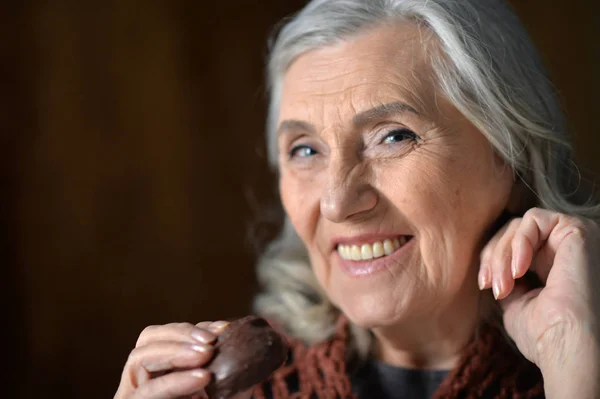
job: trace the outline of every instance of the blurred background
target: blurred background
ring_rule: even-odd
[[[179,321],[195,322],[234,317],[248,313],[256,286],[253,267],[258,249],[275,233],[279,212],[270,210],[277,197],[274,182],[266,164],[263,136],[266,102],[263,72],[267,35],[279,20],[302,7],[304,0],[172,1],[5,1],[0,6],[0,181],[1,193],[2,324],[3,354],[0,398],[113,398],[123,365],[141,330],[148,325]],[[600,170],[598,120],[600,84],[600,23],[592,1],[513,0],[515,6],[543,54],[567,112],[581,162],[592,177]]]

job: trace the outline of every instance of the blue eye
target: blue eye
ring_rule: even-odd
[[[396,143],[401,142],[407,139],[417,141],[418,137],[415,133],[407,129],[395,129],[390,132],[384,137],[383,142],[387,144],[392,144]]]
[[[303,145],[299,145],[295,146],[290,150],[289,155],[290,158],[297,157],[310,157],[316,155],[317,153],[314,149],[307,145],[301,144]]]

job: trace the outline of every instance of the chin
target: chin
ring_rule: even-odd
[[[393,299],[390,295],[386,295],[380,292],[376,294],[355,295],[346,295],[344,300],[338,302],[338,306],[350,321],[354,324],[362,328],[369,329],[383,327],[400,323],[407,318],[410,312],[408,311],[407,304],[399,303],[397,299]]]

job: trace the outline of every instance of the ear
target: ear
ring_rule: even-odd
[[[536,206],[537,201],[537,197],[530,187],[530,185],[525,182],[521,176],[515,174],[515,177],[512,189],[506,207],[506,211],[511,214],[521,216],[529,209]]]

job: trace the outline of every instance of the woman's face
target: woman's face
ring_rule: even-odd
[[[295,60],[285,75],[278,126],[281,197],[287,213],[308,250],[315,274],[330,298],[352,321],[365,327],[385,326],[424,316],[432,317],[478,299],[476,275],[482,238],[506,205],[512,186],[512,172],[496,157],[486,138],[446,100],[436,88],[431,67],[426,58],[423,41],[428,33],[409,23],[373,29],[340,44],[308,52]],[[434,42],[427,43],[433,52]]]

